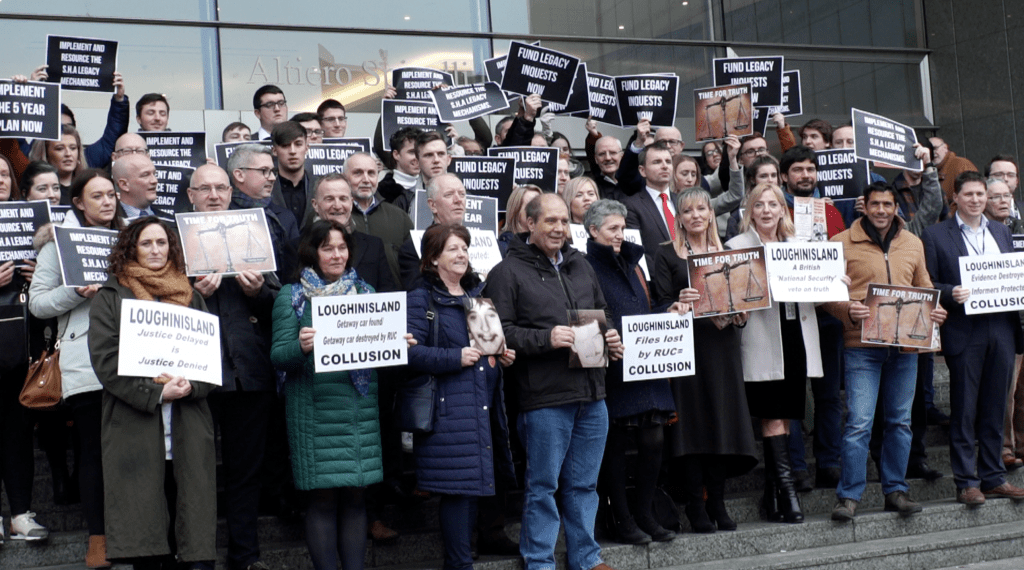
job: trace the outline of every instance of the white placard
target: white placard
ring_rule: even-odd
[[[658,379],[685,376],[691,376],[695,374],[692,312],[682,316],[674,313],[659,314],[622,317],[622,339],[624,347],[623,370],[623,381],[631,381]]]
[[[403,365],[407,363],[407,342],[404,337],[407,327],[406,292],[316,297],[311,298],[312,326],[315,330],[313,351],[316,373]]]
[[[155,378],[164,373],[183,377],[188,380],[222,385],[220,326],[219,317],[205,312],[172,304],[126,298],[122,301],[119,341],[118,375]]]
[[[965,313],[969,315],[1024,310],[1024,253],[1005,253],[1007,254],[976,256],[963,256],[959,258],[961,278],[961,285],[970,291],[970,296],[964,305]]]
[[[491,269],[503,260],[497,243],[497,239],[493,231],[468,228],[472,242],[469,246],[468,252],[472,269],[484,279]],[[418,257],[422,258],[421,248],[423,235],[426,230],[411,230],[410,234]]]
[[[642,243],[639,229],[627,229],[624,230],[624,240],[642,247]],[[649,272],[646,259],[646,254],[640,258],[638,264],[649,282],[651,279],[650,272]]]
[[[812,302],[849,301],[849,290],[841,278],[845,273],[845,264],[842,244],[834,242],[779,242],[766,244],[766,265],[771,293],[775,302]]]

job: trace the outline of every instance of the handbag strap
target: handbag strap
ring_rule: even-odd
[[[645,275],[644,275],[642,270],[637,264],[634,268],[645,294],[649,309],[652,306],[650,292],[647,284]]]
[[[429,323],[432,346],[436,348],[438,345],[438,325],[436,317],[436,308],[432,294],[428,292],[428,310],[426,314]]]

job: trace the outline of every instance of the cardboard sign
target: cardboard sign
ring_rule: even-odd
[[[42,82],[17,83],[7,79],[0,79],[0,138],[23,138],[49,140],[61,140],[61,89],[59,85]]]
[[[515,186],[515,159],[511,157],[495,157],[466,156],[462,157],[452,157],[448,167],[448,172],[454,174],[460,178],[468,195],[495,197],[497,201],[499,211],[504,211],[509,197]]]
[[[881,162],[896,168],[917,171],[923,171],[922,161],[915,156],[913,145],[918,142],[913,128],[874,114],[865,112],[854,108],[851,112],[854,131],[856,156],[864,160]]]
[[[361,146],[355,145],[329,144],[309,144],[305,159],[306,163],[310,168],[313,176],[318,178],[330,173],[342,173],[344,169],[344,164],[348,157],[359,152],[364,152]]]
[[[232,275],[248,270],[260,272],[275,272],[277,268],[273,246],[264,211],[261,207],[252,209],[204,212],[177,213],[175,217],[184,253],[188,276],[215,274]]]
[[[960,256],[959,261],[962,286],[971,292],[964,306],[965,313],[970,315],[1024,310],[1024,253],[1014,253],[974,256]]]
[[[448,123],[464,120],[468,120],[491,113],[503,111],[510,107],[507,99],[497,83],[491,82],[486,83],[451,87],[438,89],[430,92],[438,112],[441,122]]]
[[[635,126],[642,120],[647,119],[653,127],[670,127],[674,125],[678,92],[678,77],[674,75],[640,75],[615,77],[622,126]]]
[[[782,104],[777,107],[773,107],[773,112],[780,112],[787,117],[797,116],[802,114],[802,90],[800,82],[800,70],[784,71],[782,86]]]
[[[1012,234],[1012,241],[1013,247],[1015,252],[1024,252],[1024,234]]]
[[[931,320],[931,312],[938,305],[939,291],[935,289],[897,286],[870,283],[868,286],[866,299],[862,302],[871,310],[870,316],[862,322],[861,341],[866,343],[897,346],[930,350],[937,348],[938,338],[938,325]]]
[[[23,261],[36,259],[37,253],[33,248],[33,241],[34,235],[38,228],[50,222],[49,213],[49,202],[44,200],[22,202],[16,201],[0,202],[0,265],[9,261],[14,261],[16,267],[23,267],[28,266]]]
[[[361,137],[346,137],[342,138],[324,138],[322,141],[323,144],[338,144],[348,146],[356,146],[360,147],[362,151],[368,153],[372,152],[372,144],[369,138]]]
[[[478,229],[496,233],[498,217],[498,202],[496,198],[466,195],[466,209],[462,225],[469,229]],[[415,230],[425,230],[434,223],[432,212],[427,202],[427,190],[417,190],[413,207],[413,218]]]
[[[690,255],[687,260],[690,284],[699,292],[700,298],[693,308],[694,317],[698,318],[731,314],[739,312],[765,309],[771,307],[765,263],[764,246]]]
[[[769,56],[767,57],[718,58],[713,59],[714,75],[714,85],[719,87],[729,85],[748,84],[752,86],[752,104],[758,106],[779,106],[783,104],[782,90],[783,86],[784,58],[780,56]]]
[[[589,94],[590,115],[595,121],[618,127],[622,127],[622,120],[619,108],[615,77],[587,72],[587,79]]]
[[[766,264],[771,294],[775,302],[812,302],[849,301],[848,287],[841,280],[846,271],[842,244],[831,242],[808,243],[802,242],[778,242],[765,244]]]
[[[165,373],[186,378],[191,381],[199,381],[217,385],[222,385],[220,326],[220,318],[216,315],[193,309],[161,302],[132,299],[123,299],[121,306],[121,316],[119,340],[118,375],[149,378],[155,378]]]
[[[47,35],[47,82],[59,84],[64,90],[74,90],[110,93],[116,91],[113,82],[116,69],[118,41],[109,40]]]
[[[51,223],[57,226],[62,225],[67,215],[69,215],[72,207],[60,205],[56,206],[49,204],[49,215]]]
[[[141,132],[136,133],[143,138],[150,151],[150,157],[155,165],[197,168],[206,163],[206,132],[173,132],[169,131],[157,132]]]
[[[63,283],[65,287],[83,287],[97,283],[105,283],[110,276],[107,272],[109,254],[120,233],[116,230],[92,228],[69,228],[54,226],[54,239],[61,269]]]
[[[854,149],[829,149],[816,151],[818,164],[817,169],[818,188],[822,197],[838,200],[852,200],[862,195],[864,190],[870,184],[869,166],[867,162],[856,158]]]
[[[468,228],[471,236],[468,252],[472,270],[485,279],[491,269],[503,260],[497,243],[497,239],[494,231]],[[422,257],[422,240],[425,230],[411,230],[410,235],[418,257]]]
[[[502,79],[501,88],[524,96],[536,93],[544,101],[566,105],[568,101],[580,60],[573,56],[538,46],[512,41],[510,45],[507,62]]]
[[[445,126],[441,122],[436,108],[432,102],[426,102],[391,99],[381,99],[381,131],[384,150],[390,151],[390,139],[393,134],[404,127],[415,127],[425,131],[433,130],[442,134],[448,146],[451,142],[445,131]]]
[[[557,164],[559,149],[552,147],[489,147],[487,156],[508,157],[515,159],[515,169],[514,181],[515,185],[534,184],[548,192],[555,192],[557,185]]]
[[[602,310],[578,310],[568,309],[568,326],[573,330],[574,339],[570,349],[569,368],[606,368],[609,360],[607,343],[604,334],[608,330],[606,313]]]
[[[434,87],[440,84],[445,84],[449,86],[454,86],[455,82],[452,74],[433,69],[417,67],[405,67],[392,70],[391,84],[398,91],[395,99],[407,100],[432,101],[431,92]]]
[[[262,141],[243,141],[223,143],[218,143],[214,145],[217,164],[226,171],[228,170],[227,164],[228,160],[236,148],[242,145],[249,144],[256,144],[265,146],[269,148],[273,145],[269,139]]]
[[[750,84],[743,84],[726,87],[703,88],[694,90],[695,121],[697,142],[725,139],[729,135],[742,137],[753,133],[753,108],[751,102]]]
[[[312,326],[315,330],[313,353],[316,373],[375,368],[407,364],[407,342],[404,337],[407,325],[405,292],[317,297],[311,298]]]
[[[187,194],[187,190],[190,185],[190,179],[194,169],[187,167],[180,167],[161,165],[156,165],[155,173],[158,181],[157,196],[151,207],[158,216],[172,219],[176,213],[191,211],[192,206]]]
[[[808,197],[794,197],[793,212],[793,219],[795,230],[795,236],[798,241],[813,242],[823,242],[828,240],[827,227],[826,203],[824,199]]]
[[[623,381],[636,381],[695,375],[695,358],[692,314],[680,315],[673,313],[658,314],[630,316],[622,316],[622,342],[624,347],[623,366]]]
[[[556,115],[581,116],[586,117],[590,115],[590,96],[588,86],[588,77],[586,63],[580,63],[570,94],[569,100],[566,105],[551,103],[548,109]]]

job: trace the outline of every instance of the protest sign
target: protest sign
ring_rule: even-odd
[[[209,212],[176,213],[175,217],[184,253],[188,276],[215,274],[233,275],[248,270],[259,272],[275,272],[277,268],[272,242],[263,208]]]
[[[471,266],[474,272],[479,274],[484,279],[492,268],[502,261],[500,250],[497,244],[497,239],[493,231],[473,228],[467,228],[470,233],[472,243],[469,244],[468,253]],[[419,229],[409,232],[418,257],[422,256],[421,250],[424,231]]]
[[[324,138],[322,141],[323,144],[338,144],[348,146],[358,146],[364,152],[370,153],[372,150],[372,145],[369,138],[361,137],[345,137],[343,138]]]
[[[273,145],[269,139],[262,141],[245,141],[222,143],[218,143],[214,145],[217,164],[226,171],[228,171],[227,162],[231,155],[239,146],[249,144],[258,144],[269,148]],[[229,171],[229,177],[231,176]]]
[[[173,219],[174,213],[191,211],[192,206],[187,194],[187,190],[190,185],[190,179],[194,170],[189,167],[179,167],[163,165],[156,165],[155,174],[158,181],[157,190],[157,198],[151,205],[152,210],[159,216]]]
[[[782,82],[782,103],[780,106],[773,108],[773,112],[776,110],[787,117],[797,116],[802,114],[802,93],[800,81],[800,70],[784,71]]]
[[[123,299],[121,303],[121,315],[119,339],[118,375],[135,377],[154,378],[166,373],[175,376],[181,376],[190,381],[198,381],[218,385],[222,385],[220,326],[220,320],[217,315],[173,304],[135,299]]]
[[[110,93],[115,91],[113,82],[116,69],[118,41],[109,40],[47,35],[47,82],[59,84],[64,90],[74,90]]]
[[[406,304],[406,292],[318,297],[312,297],[312,326],[315,330],[313,351],[316,373],[405,365],[407,362],[407,342],[404,337],[407,327]]]
[[[642,247],[641,235],[639,229],[632,229],[628,228],[624,230],[624,241],[629,242]],[[638,264],[644,274],[645,278],[649,281],[651,280],[651,275],[648,268],[646,255],[640,257]]]
[[[777,242],[765,244],[766,266],[771,293],[775,302],[812,302],[849,301],[848,289],[842,278],[846,271],[842,245],[834,242],[809,243],[805,242]]]
[[[497,231],[497,224],[498,200],[495,198],[467,195],[463,225],[470,229],[479,229],[493,232]],[[427,191],[418,189],[413,206],[413,219],[415,229],[424,230],[433,224],[433,215],[427,202]]]
[[[970,294],[964,306],[965,313],[969,315],[1024,310],[1024,253],[1013,252],[1004,254],[973,256],[961,256],[959,260],[961,280],[961,286],[969,290]]]
[[[648,120],[653,127],[670,127],[674,125],[678,92],[678,77],[674,75],[639,75],[615,77],[615,81],[622,126],[634,126],[644,119]]]
[[[714,76],[714,85],[718,87],[742,84],[750,84],[752,88],[752,104],[761,107],[782,105],[783,77],[784,58],[780,56],[768,56],[766,57],[717,58],[713,59]]]
[[[488,148],[488,156],[497,157],[509,157],[515,159],[514,178],[514,185],[534,184],[548,192],[555,192],[557,185],[557,164],[559,149],[551,147],[492,147]]]
[[[934,289],[898,286],[870,283],[867,289],[867,296],[863,302],[871,311],[870,316],[862,322],[861,341],[867,343],[889,345],[930,350],[937,348],[938,338],[938,325],[931,320],[931,312],[938,305],[939,291]]]
[[[454,86],[455,82],[452,74],[434,69],[417,67],[405,67],[392,70],[392,76],[391,83],[397,92],[395,99],[408,100],[431,101],[431,89],[440,84]]]
[[[515,159],[510,157],[494,157],[467,156],[463,157],[452,157],[448,167],[448,172],[457,175],[462,182],[468,195],[493,197],[497,199],[499,211],[504,211],[509,197],[515,185]]]
[[[390,137],[400,129],[406,127],[415,127],[425,131],[433,130],[442,134],[447,146],[452,142],[445,132],[445,125],[440,122],[435,105],[431,102],[413,101],[390,99],[381,99],[381,132],[384,150],[390,151]]]
[[[492,300],[487,298],[473,297],[462,298],[466,313],[467,330],[471,348],[477,348],[483,356],[500,356],[504,354],[506,348],[504,332],[499,316]]]
[[[623,362],[623,381],[636,381],[695,375],[693,324],[692,314],[680,315],[673,313],[661,313],[648,315],[622,316],[622,341],[624,349]]]
[[[63,285],[67,287],[83,287],[97,283],[105,283],[109,277],[107,270],[110,251],[117,239],[119,232],[115,230],[92,228],[69,228],[54,226],[54,240],[61,269]]]
[[[501,89],[525,96],[536,93],[545,101],[566,105],[569,97],[580,60],[573,56],[538,46],[512,41],[509,48],[508,57],[501,84]]]
[[[580,63],[574,81],[570,94],[568,102],[564,105],[553,103],[549,104],[549,110],[556,115],[560,115],[581,116],[585,117],[589,115],[590,108],[589,104],[590,96],[588,86],[588,77],[586,63]]]
[[[72,207],[60,205],[56,206],[49,204],[49,217],[51,222],[55,225],[62,225],[67,214],[69,214]]]
[[[830,198],[835,201],[855,199],[861,195],[870,182],[869,167],[867,162],[856,157],[854,149],[828,149],[817,151],[817,186],[823,198]]]
[[[767,281],[764,250],[762,246],[741,249],[690,255],[687,260],[690,284],[701,296],[694,306],[693,311],[697,318],[770,308],[771,304]]]
[[[1012,241],[1013,247],[1015,252],[1020,252],[1024,251],[1024,234],[1012,234]]]
[[[358,152],[363,152],[362,148],[357,145],[329,144],[310,144],[307,149],[306,159],[306,166],[310,168],[312,175],[318,178],[330,173],[342,173],[344,169],[344,164],[348,157]]]
[[[608,331],[607,317],[603,310],[580,310],[568,309],[568,325],[572,330],[574,337],[570,349],[569,368],[605,368],[608,364],[608,349],[604,334]]]
[[[164,165],[169,166],[197,168],[206,163],[206,132],[173,132],[169,131],[155,132],[140,132],[136,133],[144,139],[150,152],[149,156],[155,165],[159,166]]]
[[[509,106],[507,99],[497,83],[491,82],[486,83],[442,88],[430,92],[437,109],[438,115],[441,121],[447,123],[463,120],[468,120],[485,115],[506,110]]]
[[[742,137],[753,133],[753,109],[751,103],[750,86],[746,84],[723,87],[702,88],[694,90],[696,138],[698,142],[723,139],[730,135]]]
[[[820,242],[828,240],[826,210],[826,200],[807,197],[794,197],[793,212],[793,219],[795,230],[795,237],[798,241],[811,242]]]
[[[610,76],[587,72],[587,79],[589,94],[590,115],[595,121],[618,127],[622,127],[622,120],[619,109],[615,78]]]
[[[33,241],[34,235],[38,228],[50,222],[48,201],[41,200],[37,201],[22,202],[16,201],[0,202],[0,265],[9,261],[14,261],[16,267],[26,267],[25,260],[34,260],[38,254],[33,248]]]
[[[22,138],[49,140],[61,140],[61,90],[59,85],[42,82],[33,82],[17,83],[7,79],[0,79],[0,138]]]
[[[916,134],[912,127],[898,123],[881,116],[855,109],[851,109],[854,132],[856,156],[864,160],[881,162],[896,168],[917,171],[923,170],[922,161],[915,156],[913,145],[917,143]]]
[[[508,55],[502,55],[484,61],[485,72],[487,80],[497,83],[501,86],[505,68],[507,64]],[[517,101],[522,97],[518,94],[507,91],[503,91],[511,104]],[[542,42],[536,41],[530,44],[534,46],[539,46]]]

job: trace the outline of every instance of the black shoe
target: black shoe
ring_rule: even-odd
[[[702,534],[713,533],[716,531],[716,526],[709,518],[703,501],[696,501],[692,500],[685,506],[685,514],[690,523],[693,532]]]
[[[950,417],[939,409],[934,407],[927,409],[926,416],[927,424],[932,425],[948,427],[950,424]]]
[[[808,470],[796,470],[791,473],[794,481],[794,487],[797,492],[803,493],[812,491],[814,487],[814,480]]]
[[[653,537],[639,528],[637,523],[631,515],[623,519],[616,516],[614,521],[615,533],[618,542],[625,544],[641,545],[650,543]]]
[[[736,531],[737,525],[729,515],[726,509],[724,497],[724,481],[717,481],[707,485],[708,493],[708,498],[705,505],[705,509],[709,517],[717,526],[717,530],[724,531]]]
[[[676,533],[661,526],[650,514],[646,516],[639,516],[635,519],[637,527],[654,541],[659,542],[668,542],[677,537]]]
[[[884,510],[890,512],[898,512],[901,517],[906,517],[922,511],[922,506],[918,503],[910,499],[908,493],[901,491],[896,491],[885,495],[884,506]]]
[[[939,479],[943,476],[943,473],[937,470],[930,468],[928,464],[922,461],[920,463],[908,465],[906,474],[906,478],[911,479],[923,479],[929,481],[933,481]]]
[[[820,488],[835,489],[839,484],[841,477],[841,469],[838,467],[828,467],[824,468],[816,468],[815,485],[816,488]]]
[[[511,540],[504,532],[496,532],[488,536],[479,536],[476,549],[479,554],[489,555],[512,556],[516,556],[520,554],[519,545]]]

